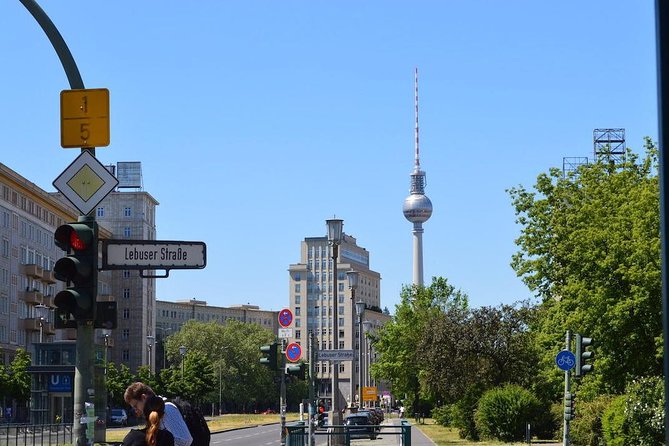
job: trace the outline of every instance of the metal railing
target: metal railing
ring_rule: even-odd
[[[397,436],[397,445],[404,446],[411,446],[411,424],[406,420],[402,420],[400,425],[385,425],[369,426],[376,429],[373,438],[383,436]],[[326,436],[332,439],[335,437],[341,437],[345,446],[350,446],[352,438],[359,438],[360,426],[346,426],[327,426],[314,431],[314,436]],[[308,428],[303,422],[286,425],[286,446],[307,446],[309,443],[308,434]]]
[[[42,425],[20,424],[2,424],[0,427],[0,446],[57,446],[73,443],[73,432],[72,425],[62,424],[46,424]]]

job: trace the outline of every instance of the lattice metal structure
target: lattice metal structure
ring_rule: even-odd
[[[616,128],[614,129],[595,129],[593,132],[594,154],[596,160],[602,160],[606,162],[617,164],[624,162],[626,150],[625,133],[625,128]]]
[[[588,157],[563,157],[563,177],[566,177],[569,173],[573,172],[577,172],[580,166],[589,164],[589,160]]]

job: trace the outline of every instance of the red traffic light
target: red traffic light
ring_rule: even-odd
[[[55,245],[66,251],[70,249],[77,251],[82,251],[88,249],[95,238],[94,235],[94,229],[89,225],[81,223],[69,223],[58,227],[54,234]]]

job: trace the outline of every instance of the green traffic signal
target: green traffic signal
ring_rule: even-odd
[[[267,366],[272,370],[278,370],[278,361],[277,363],[278,355],[278,349],[279,343],[275,342],[269,345],[264,345],[260,347],[260,350],[263,355],[267,355],[260,359],[260,363]]]
[[[54,304],[61,312],[71,314],[76,320],[87,321],[95,321],[97,289],[98,232],[98,224],[93,220],[85,220],[75,223],[70,223],[59,226],[54,233],[54,241],[56,245],[67,252],[67,256],[58,259],[53,268],[56,279],[67,282],[67,288],[57,293],[54,299]]]
[[[586,374],[593,371],[594,366],[585,362],[588,360],[592,360],[594,356],[594,352],[585,349],[593,344],[593,338],[585,337],[578,333],[575,335],[576,339],[576,349],[575,353],[576,358],[575,369],[575,377],[581,377]]]
[[[295,376],[300,380],[304,380],[306,375],[306,367],[305,363],[299,363],[297,364],[291,364],[286,366],[285,370],[285,374]]]

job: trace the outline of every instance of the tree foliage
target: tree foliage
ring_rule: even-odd
[[[539,176],[532,193],[521,186],[509,190],[522,232],[516,242],[520,249],[513,257],[512,266],[527,285],[541,300],[541,321],[537,326],[540,344],[546,352],[544,363],[547,371],[556,351],[564,346],[564,333],[567,328],[594,338],[596,347],[596,373],[587,375],[585,388],[590,396],[600,393],[620,393],[634,377],[659,375],[662,371],[661,359],[657,354],[657,346],[661,344],[661,294],[659,216],[659,189],[657,173],[657,149],[650,140],[646,140],[646,156],[642,159],[628,150],[625,163],[614,165],[600,161],[580,167],[577,173],[565,176],[556,168]]]

